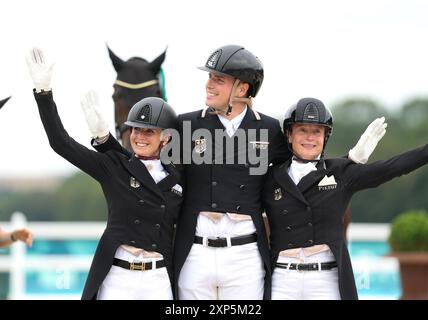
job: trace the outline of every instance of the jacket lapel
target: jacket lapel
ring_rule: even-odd
[[[180,175],[176,168],[171,164],[167,164],[169,165],[163,165],[165,169],[169,174],[157,184],[160,190],[164,192],[172,189],[176,184],[180,184]]]
[[[248,106],[246,112],[246,113],[239,127],[240,129],[244,129],[245,130],[254,128],[254,122],[252,121],[256,121],[256,119],[252,111]]]
[[[316,165],[317,169],[316,171],[313,171],[308,174],[301,179],[297,186],[298,188],[301,192],[303,194],[311,187],[316,183],[317,183],[325,176],[326,172],[325,166],[324,164],[324,160],[320,160]]]
[[[307,200],[304,197],[302,193],[299,189],[295,184],[288,174],[287,169],[290,165],[291,159],[279,166],[275,166],[274,169],[274,176],[276,181],[281,185],[283,189],[299,200],[306,204],[308,204]]]
[[[206,128],[209,130],[220,129],[225,130],[225,128],[219,118],[217,114],[212,114],[207,111],[205,118],[200,118],[201,121],[205,121],[204,126],[205,124],[204,128]],[[248,106],[244,117],[239,127],[240,128],[245,130],[248,129],[253,128],[254,124],[252,122],[257,120],[254,115],[252,111]]]
[[[213,114],[208,111],[207,111],[204,118],[202,116],[198,119],[204,124],[199,127],[206,129],[207,129],[212,132],[216,129],[220,129],[224,130],[225,128],[216,114]]]
[[[127,164],[128,169],[133,177],[138,181],[142,183],[144,187],[154,193],[161,198],[164,199],[164,197],[161,190],[155,182],[145,166],[137,157],[136,158],[134,153],[129,160]]]

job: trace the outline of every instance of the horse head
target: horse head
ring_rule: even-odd
[[[0,101],[0,110],[3,106],[11,97],[8,97],[8,98],[1,100]]]
[[[121,141],[123,146],[129,150],[131,149],[129,140],[130,132],[124,124],[126,120],[129,111],[135,103],[146,97],[164,97],[164,90],[163,83],[159,83],[160,81],[161,66],[165,58],[166,50],[151,62],[139,57],[133,57],[126,61],[124,61],[120,58],[107,46],[110,58],[117,73],[117,77],[113,86],[114,88],[113,98],[115,107],[115,117],[116,135]]]

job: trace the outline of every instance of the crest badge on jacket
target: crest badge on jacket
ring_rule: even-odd
[[[130,186],[134,188],[139,188],[141,186],[140,182],[133,177],[131,175],[130,182]]]
[[[278,188],[274,190],[274,200],[278,201],[279,200],[282,198],[282,192],[281,188]]]
[[[195,141],[195,144],[194,151],[199,154],[200,154],[207,150],[206,149],[207,146],[206,139],[204,138],[200,139],[196,139]]]

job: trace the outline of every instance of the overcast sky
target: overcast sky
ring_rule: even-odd
[[[14,0],[1,4],[0,99],[13,96],[0,112],[0,144],[1,156],[0,177],[21,177],[64,176],[76,172],[76,168],[50,150],[32,94],[33,86],[27,70],[25,55],[34,46],[40,46],[55,65],[52,85],[61,118],[70,135],[89,147],[90,134],[80,108],[80,97],[89,87],[98,91],[103,112],[113,131],[113,117],[112,84],[116,75],[107,54],[105,42],[124,60],[138,55],[152,61],[168,46],[164,68],[168,101],[180,113],[202,108],[204,104],[206,73],[197,69],[217,47],[227,44],[240,44],[256,54],[264,64],[265,79],[254,106],[268,115],[281,116],[286,108],[304,96],[318,97],[329,105],[352,95],[372,97],[388,107],[395,108],[413,96],[427,96],[428,52],[428,2],[415,0],[303,1],[219,0],[215,1],[193,0],[148,1],[144,0],[99,1],[77,0],[67,2],[43,0],[32,1]]]

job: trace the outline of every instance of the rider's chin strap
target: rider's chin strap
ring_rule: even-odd
[[[172,136],[168,135],[168,140],[162,139],[161,139],[157,152],[157,154],[153,156],[143,156],[136,154],[134,155],[141,160],[159,160],[161,151],[168,143],[171,139],[171,137]],[[126,125],[126,130],[123,131],[125,131],[129,129],[128,125],[127,127]]]
[[[165,147],[168,142],[164,139],[163,138],[160,142],[157,152],[157,155],[153,156],[137,156],[139,159],[144,160],[160,160],[160,158],[161,150]],[[168,139],[168,140],[171,139],[170,135]]]
[[[298,162],[303,163],[307,163],[311,162],[316,164],[317,163],[320,161],[321,157],[317,158],[318,159],[310,160],[304,159],[300,157],[293,153],[293,155],[292,160],[296,160]]]
[[[135,155],[141,160],[160,160],[160,154],[162,149],[168,142],[161,140],[157,151],[157,154],[152,156],[145,156]]]
[[[231,90],[228,104],[225,108],[221,109],[210,108],[209,113],[211,114],[224,115],[228,116],[232,111],[232,102],[237,100],[233,100],[233,95],[236,89],[240,82],[240,80],[239,79],[235,79],[235,81]]]
[[[318,167],[319,165],[320,164],[321,164],[323,169],[326,170],[326,165],[324,159],[324,153],[320,153],[322,154],[314,160],[311,160],[303,159],[299,157],[295,154],[293,153],[292,161],[293,160],[294,160],[301,163],[305,163],[305,164],[310,162],[314,164],[314,165]]]
[[[250,97],[244,98],[238,98],[236,97],[232,98],[232,101],[235,102],[241,102],[246,103],[247,106],[252,110],[254,115],[257,120],[261,120],[261,118],[259,114],[253,107],[253,99],[250,95]]]
[[[304,159],[295,154],[292,147],[292,144],[288,142],[289,136],[291,131],[289,126],[286,130],[286,135],[285,133],[287,143],[287,147],[293,156],[292,155],[292,159],[302,163],[307,163],[311,162],[313,163],[317,163],[322,160],[324,161],[324,157],[325,145],[324,143],[324,147],[320,155],[314,160],[312,160]]]
[[[157,160],[161,159],[159,157],[159,155],[149,156],[143,156],[136,154],[136,157],[141,160]]]
[[[209,107],[203,110],[202,114],[202,118],[204,118],[207,111],[211,114],[224,115],[228,116],[232,111],[232,106],[233,102],[241,102],[246,104],[253,112],[257,120],[261,120],[261,118],[259,114],[253,108],[253,102],[252,97],[247,97],[243,98],[235,97],[233,95],[241,80],[237,79],[236,79],[232,88],[228,105],[226,109],[217,109],[211,108]]]

